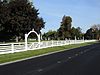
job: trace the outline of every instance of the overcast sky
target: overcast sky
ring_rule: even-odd
[[[83,32],[84,32],[94,24],[100,24],[100,0],[33,0],[33,3],[38,10],[39,8],[40,17],[43,17],[44,21],[46,22],[45,27],[46,28],[41,31],[43,32],[47,32],[49,30],[56,30],[60,27],[60,23],[63,16],[64,15],[73,17],[72,18],[72,26],[77,27],[81,27]]]

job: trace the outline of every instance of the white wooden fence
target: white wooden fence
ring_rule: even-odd
[[[27,47],[29,48],[25,49],[25,43],[14,43],[4,44],[0,44],[0,54],[5,54],[12,53],[25,51],[30,50],[35,50],[45,48],[57,46],[61,46],[65,45],[76,44],[88,42],[92,42],[97,40],[63,40],[55,41],[51,40],[53,41],[44,41],[39,43],[37,42],[28,43],[27,45],[29,45]]]

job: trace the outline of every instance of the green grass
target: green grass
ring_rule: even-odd
[[[8,54],[0,55],[0,64],[3,63],[17,60],[30,57],[43,54],[47,53],[61,50],[65,50],[66,48],[66,50],[79,47],[88,45],[93,44],[93,42],[91,43],[87,43],[79,44],[71,45],[61,46],[48,48],[38,50],[30,51],[21,52],[12,54]]]

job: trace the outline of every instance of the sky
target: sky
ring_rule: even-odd
[[[86,30],[90,28],[92,25],[96,24],[100,24],[100,0],[33,0],[32,2],[36,9],[39,9],[39,14],[40,12],[39,16],[43,18],[46,23],[45,25],[45,29],[42,29],[42,32],[46,32],[50,30],[56,30],[60,27],[60,23],[62,20],[62,18],[64,15],[69,16],[72,18],[72,27],[81,27],[82,31],[82,32],[86,32]]]

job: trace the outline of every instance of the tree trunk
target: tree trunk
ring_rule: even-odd
[[[19,40],[19,37],[17,35],[16,37],[16,42],[20,41]]]

